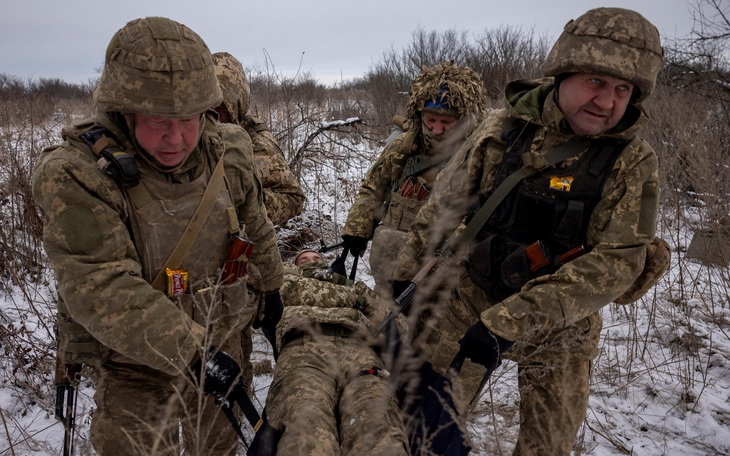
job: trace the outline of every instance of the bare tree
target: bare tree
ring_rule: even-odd
[[[503,87],[511,80],[519,78],[533,78],[541,76],[540,69],[549,48],[546,36],[536,36],[533,29],[526,31],[518,27],[503,26],[497,29],[486,30],[476,38],[475,45],[471,47],[466,59],[465,64],[471,67],[481,75],[489,95],[492,99],[501,100]]]
[[[548,45],[546,37],[536,37],[533,30],[525,31],[520,28],[505,26],[494,30],[485,30],[479,35],[472,37],[465,31],[447,30],[443,32],[427,31],[420,28],[413,32],[411,42],[399,50],[393,47],[384,52],[382,57],[367,74],[366,78],[368,87],[372,96],[376,125],[387,124],[394,115],[403,111],[410,84],[422,70],[422,66],[431,66],[450,59],[460,65],[468,66],[475,70],[482,78],[492,100],[501,100],[502,88],[509,79],[539,77],[539,68],[547,53]]]

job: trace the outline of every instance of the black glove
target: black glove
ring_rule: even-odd
[[[252,325],[256,329],[261,328],[264,335],[270,343],[275,353],[276,353],[276,326],[283,314],[283,303],[278,289],[266,293],[264,299],[264,306],[263,315],[262,319],[257,316]]]
[[[263,423],[257,432],[247,452],[247,456],[272,456],[277,454],[277,446],[282,433],[271,426],[267,423]]]
[[[331,269],[336,273],[342,276],[347,276],[345,261],[350,250],[346,247],[344,247],[340,255],[335,259],[331,265]]]
[[[355,236],[342,235],[343,243],[343,247],[348,250],[354,256],[358,257],[362,257],[366,250],[369,239]]]
[[[199,385],[202,383],[203,387],[203,392],[214,397],[217,404],[227,405],[229,396],[236,385],[242,381],[240,365],[225,352],[219,351],[215,348],[211,347],[204,359],[198,359],[192,366],[192,375]]]
[[[476,363],[485,366],[490,374],[500,363],[502,354],[514,345],[514,341],[509,341],[493,333],[480,321],[468,328],[465,335],[459,342],[461,349],[465,357]]]
[[[312,278],[319,280],[331,283],[338,285],[352,285],[354,282],[347,278],[347,277],[336,272],[332,269],[318,269],[312,274]]]

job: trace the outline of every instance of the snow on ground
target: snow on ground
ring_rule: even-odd
[[[730,454],[730,312],[728,267],[709,267],[684,257],[693,233],[693,228],[669,223],[663,234],[673,247],[672,268],[655,289],[635,305],[606,307],[603,312],[604,321],[599,358],[595,361],[588,415],[580,434],[582,445],[573,453],[597,456],[630,455],[658,456],[680,454],[684,456]],[[63,428],[54,418],[55,389],[52,383],[53,343],[53,294],[52,279],[16,287],[0,275],[0,333],[0,455],[61,455]],[[511,454],[519,426],[516,364],[506,361],[489,382],[467,424],[476,446],[474,455]],[[329,244],[338,242],[337,230],[342,224],[361,177],[367,171],[373,152],[359,146],[362,153],[360,159],[352,161],[310,161],[304,180],[305,190],[309,197],[306,209],[324,216],[334,228],[318,234]],[[267,342],[255,332],[253,361],[256,375],[253,386],[258,407],[263,407],[271,378],[272,357]],[[82,380],[78,396],[76,454],[93,454],[88,438],[90,418],[93,408],[93,385]],[[358,278],[372,284],[366,255],[358,264]],[[17,346],[9,346],[5,340],[21,340]],[[28,360],[19,366],[10,359]],[[327,254],[332,260],[339,252],[333,251]]]
[[[730,353],[730,311],[720,269],[684,260],[682,256],[685,246],[675,247],[672,268],[660,284],[636,305],[624,306],[611,305],[605,309],[600,355],[595,364],[588,416],[583,431],[583,454],[601,456],[634,454],[652,456],[681,454],[685,456],[730,454],[730,376],[728,368]],[[3,429],[0,433],[0,455],[41,455],[60,454],[63,434],[61,425],[53,417],[54,388],[49,377],[45,385],[22,375],[14,377],[6,370],[0,390]],[[508,454],[513,447],[518,427],[516,380],[516,365],[506,361],[489,383],[469,424],[472,437],[479,447],[474,455]],[[22,329],[28,333],[28,340],[47,334],[45,327],[51,320],[50,294],[54,290],[39,288],[33,302],[47,321],[38,320],[32,311],[23,308],[23,297],[15,291],[0,298],[3,331]],[[253,384],[258,404],[263,407],[271,378],[271,352],[263,336],[256,334],[253,360],[259,371]],[[88,428],[93,407],[93,386],[82,381],[77,414],[77,449],[89,452]],[[361,261],[358,277],[368,279],[367,261]],[[2,369],[9,369],[8,357],[9,347],[3,346]],[[50,340],[37,339],[38,344],[53,344]],[[684,299],[678,298],[682,289],[687,294]]]

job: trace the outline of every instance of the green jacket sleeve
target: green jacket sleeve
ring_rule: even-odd
[[[386,146],[386,147],[369,170],[364,179],[348,213],[342,234],[364,238],[371,239],[376,225],[383,215],[383,204],[394,181],[394,175],[399,175],[403,165],[397,165],[394,161],[398,156],[405,133]]]
[[[206,331],[174,305],[162,292],[156,290],[144,280],[139,259],[124,221],[128,216],[123,196],[115,182],[96,168],[96,161],[90,152],[81,151],[67,144],[44,152],[35,167],[33,179],[33,195],[44,216],[44,246],[58,280],[58,292],[65,302],[72,317],[100,342],[115,351],[138,362],[171,375],[179,374],[187,366],[202,343]]]

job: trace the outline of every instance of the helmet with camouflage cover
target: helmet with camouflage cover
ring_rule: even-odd
[[[662,62],[663,54],[659,33],[656,27],[640,14],[634,11],[620,8],[597,8],[588,11],[577,19],[569,21],[544,62],[543,68],[545,76],[558,76],[568,73],[593,73],[604,74],[631,82],[637,88],[632,101],[638,103],[644,101],[653,91]]]
[[[446,61],[428,68],[424,66],[422,73],[415,79],[410,88],[407,104],[406,118],[420,122],[419,118],[424,109],[440,114],[449,114],[459,117],[471,116],[476,120],[480,118],[486,106],[487,98],[483,82],[477,73],[469,67],[456,65],[453,61]]]
[[[220,104],[222,96],[216,77],[211,52],[200,36],[185,26],[170,19],[159,17],[149,17],[130,21],[113,36],[107,48],[104,66],[100,80],[94,94],[94,98],[97,109],[107,112],[139,113],[144,115],[175,118],[189,117],[203,112]]]
[[[223,94],[223,106],[230,117],[230,121],[237,124],[241,124],[250,104],[251,90],[246,78],[242,64],[228,52],[218,52],[213,54],[216,75]]]

